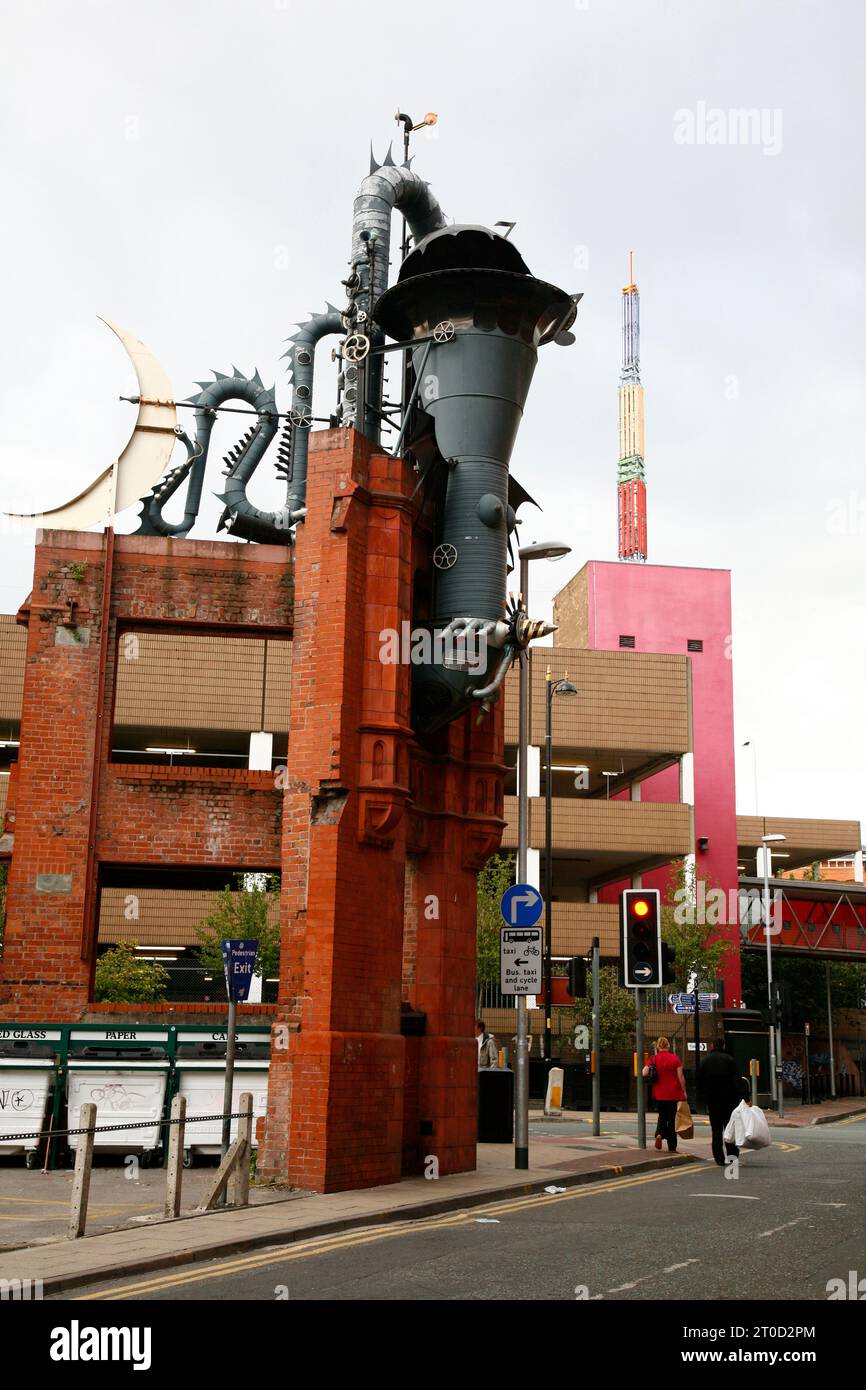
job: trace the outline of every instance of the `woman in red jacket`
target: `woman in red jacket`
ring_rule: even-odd
[[[669,1039],[661,1036],[656,1043],[655,1055],[651,1064],[643,1068],[643,1077],[652,1079],[652,1096],[658,1107],[658,1117],[655,1136],[655,1148],[661,1149],[663,1138],[667,1141],[669,1152],[675,1152],[677,1148],[677,1138],[675,1126],[677,1103],[686,1099],[685,1080],[683,1070],[678,1057],[670,1051]]]

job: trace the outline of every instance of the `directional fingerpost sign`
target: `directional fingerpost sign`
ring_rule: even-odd
[[[542,989],[542,927],[502,927],[500,934],[500,986],[502,994],[515,995],[538,995]]]
[[[695,1014],[695,993],[676,993],[668,995],[668,1000],[672,1007],[675,1014]],[[714,1002],[719,997],[718,993],[698,992],[699,1012],[704,1013],[713,1012]]]
[[[530,884],[518,883],[507,889],[501,898],[500,911],[506,925],[514,927],[533,927],[539,920],[542,914],[544,903],[541,894]]]
[[[221,945],[228,997],[231,1002],[245,1002],[248,996],[255,966],[258,944],[257,940],[223,940]]]

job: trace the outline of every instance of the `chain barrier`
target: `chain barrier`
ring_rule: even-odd
[[[98,1126],[92,1129],[84,1128],[57,1130],[44,1130],[28,1133],[0,1134],[0,1142],[16,1142],[28,1139],[55,1138],[66,1136],[125,1131],[143,1128],[151,1129],[156,1126],[168,1126],[182,1123],[179,1119],[166,1118]],[[243,1112],[223,1112],[209,1115],[186,1116],[183,1123],[187,1126],[197,1123],[219,1120],[226,1118],[243,1118]]]

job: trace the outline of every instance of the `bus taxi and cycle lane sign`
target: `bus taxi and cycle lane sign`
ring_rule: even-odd
[[[538,995],[542,990],[543,935],[541,927],[516,928],[502,927],[500,933],[500,988],[503,995]]]

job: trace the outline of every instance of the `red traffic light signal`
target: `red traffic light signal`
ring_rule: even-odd
[[[627,988],[658,987],[663,983],[663,974],[660,929],[661,922],[660,891],[653,889],[627,889],[622,893],[620,903],[621,941],[621,981]]]

